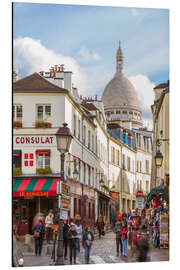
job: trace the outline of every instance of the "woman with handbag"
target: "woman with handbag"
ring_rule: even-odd
[[[91,233],[91,229],[90,226],[87,226],[86,230],[85,228],[85,233],[83,235],[82,241],[82,245],[85,250],[85,263],[88,264],[89,264],[90,255],[93,239],[94,241],[94,236],[92,232]]]
[[[124,220],[122,223],[122,229],[120,233],[121,235],[122,244],[123,248],[123,256],[126,257],[127,257],[127,239],[128,227],[126,222]]]
[[[34,231],[35,247],[35,253],[36,257],[38,254],[40,257],[42,250],[43,241],[45,230],[45,228],[43,224],[42,220],[39,220],[38,224],[35,225]]]

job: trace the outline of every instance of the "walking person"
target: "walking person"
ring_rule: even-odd
[[[99,233],[99,239],[101,239],[101,235],[104,235],[104,228],[105,224],[102,217],[100,216],[97,221],[96,223],[97,229]]]
[[[125,257],[127,257],[127,239],[128,227],[126,222],[124,220],[122,223],[122,229],[120,233],[121,233],[121,237],[123,249],[123,254],[121,254]]]
[[[53,214],[51,210],[47,216],[46,216],[45,220],[46,232],[46,236],[47,244],[51,243],[50,242],[50,239],[52,230],[53,220]]]
[[[149,247],[149,243],[147,234],[147,230],[142,228],[141,230],[140,228],[140,236],[138,240],[137,238],[137,245],[136,243],[138,253],[137,257],[137,261],[140,262],[145,262],[149,261],[148,258],[147,254],[148,254],[150,248]]]
[[[83,234],[82,241],[82,245],[85,250],[85,263],[88,264],[89,264],[90,256],[90,255],[92,244],[94,240],[94,236],[92,232],[91,233],[91,229],[90,226],[87,226],[86,230],[85,228],[85,233]]]
[[[63,231],[63,240],[64,254],[64,258],[66,261],[67,257],[67,253],[68,241],[68,235],[70,227],[68,223],[68,220],[64,220]]]
[[[82,226],[80,220],[77,220],[75,226],[75,227],[77,234],[77,247],[79,253],[80,251],[80,243],[82,236]]]
[[[77,233],[75,229],[75,224],[71,224],[70,229],[68,233],[69,250],[70,259],[70,263],[71,265],[73,260],[75,265],[76,263],[76,257],[77,241]]]
[[[35,253],[36,257],[37,255],[41,256],[43,241],[45,230],[45,228],[43,224],[42,220],[38,220],[40,221],[35,225],[34,230],[35,247]]]
[[[116,244],[117,256],[121,255],[119,256],[121,256],[123,252],[122,242],[121,238],[122,224],[120,220],[117,220],[116,225],[115,223],[114,231],[116,234]],[[119,255],[119,246],[120,248],[120,252],[121,252]]]

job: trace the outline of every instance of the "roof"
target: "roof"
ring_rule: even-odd
[[[35,73],[32,74],[24,78],[13,83],[13,90],[20,90],[24,91],[25,90],[41,90],[39,91],[47,90],[51,90],[62,91],[67,92],[69,90],[60,87],[50,82],[46,79],[35,72]]]
[[[169,86],[169,80],[165,83],[161,83],[158,85],[153,88],[155,89],[160,89],[165,88]]]
[[[87,110],[92,111],[98,110],[98,108],[92,103],[82,102],[81,105],[87,109]]]

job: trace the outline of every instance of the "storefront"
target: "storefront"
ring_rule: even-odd
[[[111,220],[110,211],[111,213],[111,197],[100,191],[98,191],[98,217],[101,216],[103,217],[104,221],[106,224],[110,224]]]
[[[16,233],[20,235],[24,235],[28,233],[32,234],[33,225],[34,219],[37,213],[42,213],[44,217],[45,217],[50,209],[56,209],[57,205],[56,188],[57,190],[57,182],[60,181],[60,178],[46,177],[31,177],[27,178],[23,177],[18,177],[13,179],[13,225],[16,229]]]

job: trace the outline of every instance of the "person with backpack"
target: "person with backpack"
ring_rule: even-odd
[[[122,223],[122,229],[120,233],[121,235],[122,244],[123,248],[123,254],[121,254],[125,257],[127,257],[127,239],[128,227],[126,222],[124,220]]]
[[[72,264],[72,259],[74,259],[74,264],[76,264],[76,257],[77,241],[77,233],[75,229],[75,224],[71,224],[70,229],[68,233],[69,250],[70,260],[70,264]]]
[[[121,236],[122,224],[120,220],[117,220],[116,225],[115,223],[114,231],[116,234],[116,244],[117,256],[122,255],[123,251]],[[120,246],[120,251],[121,251],[119,255],[119,248]]]
[[[38,224],[35,225],[34,230],[35,247],[35,253],[36,257],[37,255],[41,256],[43,241],[45,230],[45,228],[42,221],[43,220],[39,220]]]
[[[87,226],[83,235],[82,240],[82,245],[85,250],[85,263],[88,264],[89,264],[90,256],[90,255],[92,244],[94,240],[94,236],[92,232],[91,233],[91,229],[90,226]]]

